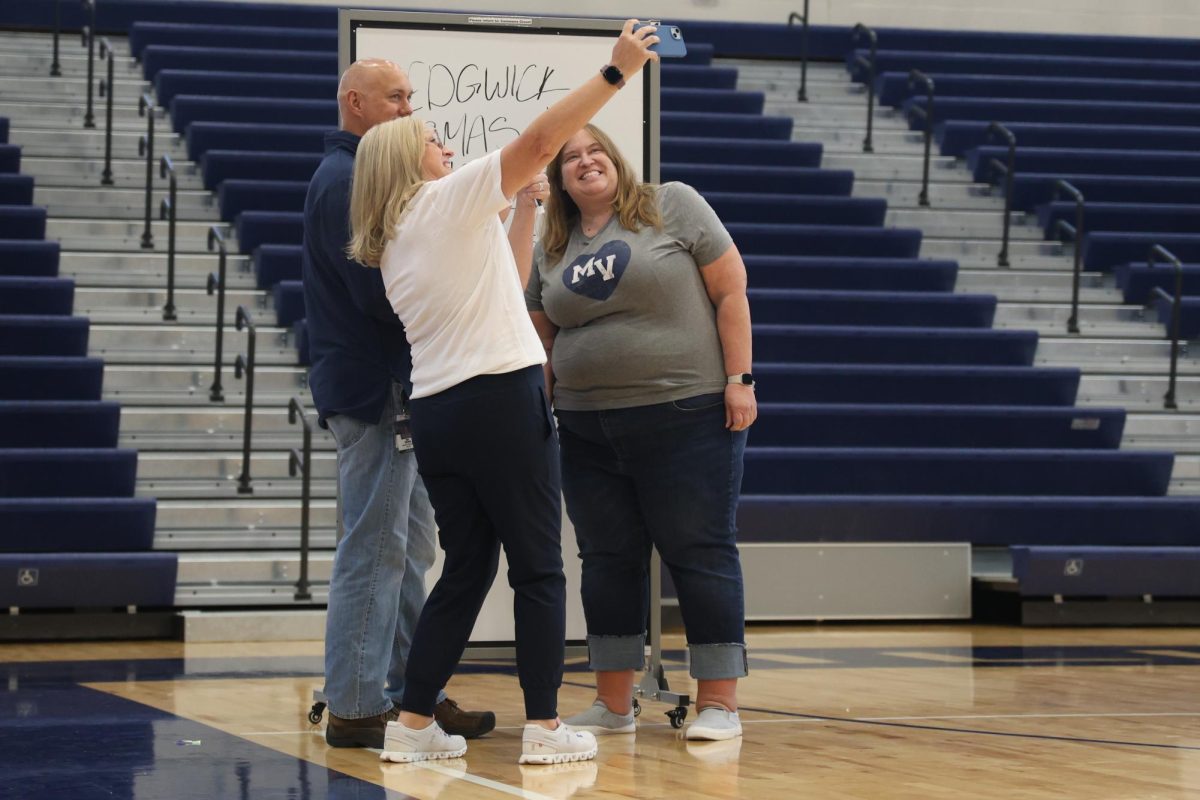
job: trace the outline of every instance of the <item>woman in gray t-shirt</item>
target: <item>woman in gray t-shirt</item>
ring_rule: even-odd
[[[605,133],[590,125],[571,138],[548,168],[550,187],[543,238],[533,253],[534,268],[526,294],[527,307],[548,354],[547,377],[559,424],[564,495],[580,548],[590,659],[598,684],[596,704],[567,722],[597,734],[634,732],[631,698],[635,671],[643,666],[650,548],[656,547],[673,576],[688,637],[691,675],[698,680],[698,718],[686,730],[689,739],[727,739],[741,735],[736,698],[736,680],[746,674],[742,573],[736,545],[735,516],[747,429],[757,416],[751,365],[751,332],[744,263],[725,228],[698,192],[683,184],[641,184]]]

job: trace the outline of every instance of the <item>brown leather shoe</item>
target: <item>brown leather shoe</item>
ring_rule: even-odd
[[[450,698],[446,698],[435,706],[434,715],[436,720],[442,729],[448,734],[462,736],[467,739],[479,738],[493,730],[495,726],[495,715],[492,711],[475,712],[462,710],[457,703]]]
[[[398,718],[400,711],[397,706],[382,714],[364,718],[348,719],[338,717],[329,713],[325,736],[327,744],[332,747],[356,747],[382,749],[384,745],[384,740],[387,723]]]

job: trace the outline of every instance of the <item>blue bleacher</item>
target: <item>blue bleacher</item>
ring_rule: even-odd
[[[73,307],[75,285],[72,279],[20,276],[0,276],[0,314],[34,314],[41,315],[70,314]],[[0,218],[5,210],[0,207]]]
[[[883,225],[887,210],[887,201],[880,198],[835,197],[821,195],[764,195],[760,193],[707,191],[702,194],[724,223],[755,223],[864,226],[879,227]]]
[[[0,174],[0,205],[6,206],[23,205],[28,205],[32,203],[34,183],[32,176],[16,174]]]
[[[1180,299],[1179,324],[1179,337],[1184,340],[1191,340],[1200,339],[1200,297],[1191,297],[1185,296]],[[1172,294],[1161,288],[1154,288],[1151,293],[1150,299],[1154,306],[1158,321],[1166,327],[1167,334],[1171,335],[1171,322],[1175,298]]]
[[[1170,232],[1115,232],[1100,231],[1085,234],[1083,241],[1083,265],[1087,270],[1108,271],[1119,265],[1146,259],[1150,248],[1156,244],[1164,246],[1183,261],[1200,261],[1200,234],[1189,234]]]
[[[1162,80],[1148,81],[1050,75],[1037,76],[977,75],[933,73],[928,76],[935,81],[939,95],[957,98],[1016,98],[1085,100],[1111,102],[1194,103],[1200,101],[1200,83]],[[877,79],[877,96],[881,104],[899,108],[908,98],[924,93],[922,86],[909,87],[909,72],[884,72]]]
[[[8,144],[0,144],[0,174],[16,174],[20,172],[20,164],[21,150],[19,146]]]
[[[845,291],[800,289],[755,289],[748,291],[752,318],[756,324],[853,325],[980,328],[990,328],[995,314],[996,298],[991,295],[973,295],[942,292],[888,292],[856,290]]]
[[[286,245],[264,244],[254,249],[252,256],[252,263],[258,289],[269,289],[282,280],[301,280],[301,248],[297,245]]]
[[[753,495],[907,495],[1092,496],[1101,497],[1165,495],[1174,461],[1173,453],[1156,451],[936,448],[875,448],[759,447],[746,448],[743,492]]]
[[[1074,56],[952,52],[888,49],[879,49],[876,53],[876,75],[891,72],[906,72],[916,69],[928,74],[983,74],[1017,76],[1023,75],[1038,76],[1052,75],[1064,78],[1116,78],[1152,80],[1200,81],[1200,60],[1179,60],[1132,58],[1106,58],[1089,55]],[[847,57],[847,67],[853,80],[862,83],[866,78],[866,69],[853,58],[857,55],[869,56],[869,50],[856,50]]]
[[[146,551],[151,550],[157,506],[154,498],[57,498],[51,502],[38,498],[0,498],[0,553],[48,553]],[[82,598],[73,605],[88,605]]]
[[[208,70],[219,64],[222,70],[260,75],[273,73],[323,75],[337,74],[337,54],[335,50],[320,52],[300,50],[271,50],[267,49],[173,45],[149,45],[142,50],[141,59],[144,80],[153,81],[160,70],[166,69],[185,70]]]
[[[1172,267],[1161,263],[1151,266],[1145,261],[1117,265],[1114,270],[1117,286],[1122,289],[1125,302],[1142,305],[1148,303],[1154,288],[1160,288],[1173,292],[1176,278]],[[1183,295],[1200,295],[1200,263],[1195,264],[1183,264]]]
[[[1200,152],[1071,149],[1061,148],[1038,148],[1020,146],[1016,150],[1015,169],[1018,173],[1029,172],[1049,173],[1056,172],[1102,175],[1122,175],[1178,177],[1200,177]],[[1008,147],[984,146],[968,151],[967,162],[977,182],[989,182],[995,180],[994,170],[990,163],[993,158],[1006,163]]]
[[[95,358],[76,357],[0,356],[0,400],[100,400],[103,361]]]
[[[286,124],[313,126],[323,126],[327,131],[337,126],[337,109],[336,100],[309,100],[266,98],[224,97],[201,95],[177,95],[169,105],[169,113],[174,130],[182,135],[191,123],[199,121]]]
[[[1125,425],[1125,409],[1018,406],[979,406],[896,404],[836,404],[762,403],[750,436],[750,444],[767,443],[777,446],[837,448],[858,447],[923,448],[989,448],[1018,449],[1052,448],[1085,450],[1118,448]]]
[[[89,449],[81,448],[39,448],[21,449],[0,449],[0,497],[107,497],[133,497],[138,451],[112,448]]]
[[[1051,123],[1011,123],[1006,126],[1015,136],[1022,147],[1074,147],[1090,149],[1127,149],[1133,142],[1138,150],[1160,150],[1193,151],[1200,149],[1200,128],[1141,125],[1106,125]],[[969,150],[991,143],[988,132],[989,122],[952,120],[937,125],[936,136],[942,155],[964,157]]]
[[[189,123],[184,134],[189,160],[200,161],[203,155],[210,150],[240,150],[250,144],[260,147],[269,142],[272,152],[322,153],[324,147],[324,138],[330,129],[328,125],[304,125],[199,121]]]
[[[19,571],[34,570],[39,578],[34,586],[21,586],[15,581],[0,582],[0,604],[25,609],[73,608],[82,605],[93,608],[138,606],[149,608],[174,606],[179,557],[174,553],[125,552],[121,553],[44,553],[0,554],[0,573],[17,575]],[[80,587],[86,587],[86,594],[81,596]]]
[[[1081,375],[1076,368],[1053,368],[940,365],[815,364],[771,363],[759,357],[754,366],[759,402],[921,404],[1059,406],[1072,406],[1075,402]]]
[[[1081,547],[1015,546],[1010,549],[1014,574],[1021,595],[1035,597],[1132,597],[1140,600],[1146,596],[1163,597],[1200,597],[1200,547],[1111,547],[1095,546]]]
[[[663,163],[660,170],[662,182],[680,181],[688,184],[702,193],[716,192],[758,192],[762,193],[849,196],[855,175],[850,171],[813,168],[737,166],[704,164]]]
[[[282,280],[275,284],[272,291],[276,316],[276,326],[287,328],[305,317],[305,309],[302,282],[295,280]]]
[[[669,88],[665,86],[660,90],[662,112],[682,112],[701,113],[708,109],[719,108],[723,114],[752,115],[761,115],[764,107],[765,97],[762,92],[700,88]]]
[[[784,255],[803,253],[811,255],[916,258],[919,254],[922,233],[916,229],[899,229],[865,226],[739,223],[731,223],[725,226],[743,254]]]
[[[1033,100],[1017,98],[964,98],[948,96],[938,96],[935,101],[937,119],[974,120],[1012,122],[1040,122],[1110,124],[1128,123],[1132,119],[1154,120],[1157,125],[1200,126],[1200,105],[1184,105],[1169,103],[1089,101],[1083,100]],[[902,104],[913,130],[924,128],[923,118],[909,112],[912,107],[924,108],[927,99],[923,97],[913,97]]]
[[[236,179],[227,178],[218,183],[217,196],[222,220],[232,222],[242,211],[273,211],[302,212],[308,187],[308,181],[281,180]]]
[[[1038,338],[1035,331],[964,328],[890,327],[874,325],[784,325],[754,324],[754,359],[766,362],[868,364],[1028,366],[1032,364]]]
[[[661,76],[663,85],[678,88],[701,88],[733,90],[737,87],[738,70],[730,67],[714,67],[703,64],[687,63],[661,63]]]
[[[58,242],[52,242],[32,240],[14,240],[0,239],[0,276],[54,277],[58,275],[59,267],[60,246]]]
[[[328,99],[336,96],[338,79],[336,74],[262,74],[249,81],[244,72],[219,71],[213,70],[162,69],[154,77],[155,94],[158,104],[166,108],[177,95],[212,95],[232,97],[307,99]],[[216,61],[215,65],[226,66]]]
[[[0,239],[24,239],[39,240],[44,239],[46,227],[46,209],[38,206],[20,205],[6,205],[0,207]]]
[[[1055,172],[1029,174],[1018,171],[1014,178],[1012,204],[1014,209],[1029,211],[1051,200],[1056,180],[1066,180],[1083,192],[1088,202],[1109,201],[1192,204],[1200,194],[1200,178],[1186,178],[1109,175],[1092,175]]]
[[[664,136],[660,140],[661,156],[663,162],[700,164],[714,161],[718,152],[720,164],[727,165],[737,164],[782,167],[820,167],[824,147],[819,143],[805,143],[789,141],[757,141],[748,147],[744,138],[722,138],[710,136]]]
[[[841,495],[837,496],[761,495],[743,493],[737,515],[741,541],[826,541],[839,542],[922,541],[962,541],[966,535],[976,545],[1054,544],[1183,545],[1194,543],[1200,526],[1200,505],[1191,497],[1057,497]]]
[[[209,150],[202,158],[199,166],[206,189],[216,190],[221,182],[228,179],[291,180],[309,180],[322,158],[321,153],[284,153],[242,150],[237,151]]]
[[[719,112],[704,113],[672,111],[663,111],[660,116],[660,132],[662,136],[689,137],[702,136],[716,138],[740,138],[744,140],[790,140],[795,121],[790,117],[777,116],[765,117],[753,117],[748,115]]]
[[[1167,205],[1132,203],[1087,203],[1085,207],[1084,226],[1087,231],[1152,231],[1188,233],[1200,230],[1200,205]],[[1059,219],[1075,225],[1076,203],[1061,201],[1037,207],[1038,226],[1043,228],[1047,238],[1053,238],[1055,226]]]
[[[57,315],[27,315],[7,313],[0,313],[0,355],[38,355],[83,357],[87,355],[89,320],[84,317]]]
[[[114,448],[117,444],[120,408],[117,403],[102,401],[0,401],[0,448]]]
[[[140,58],[144,49],[150,45],[253,49],[260,47],[266,41],[274,49],[298,50],[308,52],[337,52],[337,25],[313,29],[291,27],[155,22],[136,22],[129,28],[129,45],[131,54],[136,58]]]
[[[749,255],[743,257],[747,269],[749,286],[761,288],[783,288],[878,291],[952,291],[957,280],[958,262],[943,260],[799,256],[761,256]]]
[[[266,244],[285,244],[298,245],[302,243],[303,231],[303,212],[279,212],[245,211],[236,218],[235,225],[239,247],[243,253],[252,253],[260,246]]]

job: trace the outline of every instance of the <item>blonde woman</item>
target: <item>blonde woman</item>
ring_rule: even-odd
[[[520,763],[556,763],[594,758],[597,749],[593,734],[573,730],[557,719],[557,692],[562,678],[565,632],[565,585],[561,560],[558,443],[540,368],[546,357],[524,307],[521,278],[498,216],[515,194],[538,174],[572,133],[589,120],[654,54],[647,48],[658,41],[651,26],[633,31],[634,20],[626,21],[608,65],[533,121],[516,140],[452,173],[449,152],[424,123],[412,117],[377,125],[362,138],[356,160],[351,201],[351,256],[365,265],[381,267],[388,299],[404,326],[412,349],[412,434],[420,472],[430,495],[445,557],[444,572],[427,599],[412,640],[399,719],[388,725],[382,759],[403,762],[462,756],[466,740],[443,733],[432,717],[437,696],[457,665],[496,571],[500,546],[504,548],[514,591],[518,671],[526,715]]]
[[[590,125],[569,139],[547,171],[550,185],[544,233],[534,256],[535,270],[526,292],[527,305],[549,357],[560,437],[564,494],[582,557],[582,590],[591,665],[597,676],[597,699],[590,709],[567,719],[570,725],[599,735],[635,732],[631,701],[635,670],[643,667],[650,546],[656,546],[673,577],[688,638],[691,676],[698,680],[697,717],[685,733],[690,740],[730,739],[741,735],[736,696],[737,679],[747,674],[744,632],[743,588],[734,517],[740,491],[746,432],[757,416],[751,365],[751,330],[744,264],[728,233],[707,203],[686,184],[642,184],[606,134]]]

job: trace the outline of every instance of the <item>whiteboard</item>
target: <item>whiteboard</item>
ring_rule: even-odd
[[[515,139],[539,113],[599,72],[608,61],[623,21],[343,10],[339,16],[341,70],[359,58],[386,58],[407,70],[414,89],[414,115],[433,125],[443,141],[456,152],[455,166],[462,165]],[[593,119],[615,142],[642,180],[658,180],[658,64],[651,63],[634,77]]]

